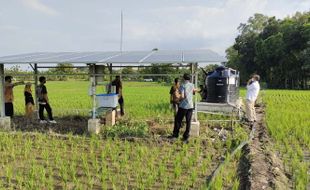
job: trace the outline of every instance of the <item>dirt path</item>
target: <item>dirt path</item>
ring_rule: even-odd
[[[245,154],[249,166],[248,175],[248,183],[245,183],[245,189],[251,189],[255,190],[266,189],[291,189],[288,177],[284,173],[283,163],[281,161],[272,150],[272,142],[269,136],[264,119],[264,111],[263,107],[256,108],[257,117],[257,121],[254,126],[254,137],[246,149]]]

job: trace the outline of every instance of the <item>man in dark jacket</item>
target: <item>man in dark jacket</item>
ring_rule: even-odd
[[[47,93],[47,89],[45,85],[46,81],[46,78],[43,76],[42,76],[39,78],[40,84],[36,90],[38,99],[39,107],[39,113],[40,123],[47,123],[47,122],[44,117],[44,110],[45,108],[48,114],[49,120],[48,122],[51,123],[58,123],[53,119],[52,110],[52,109],[49,103],[49,101]]]

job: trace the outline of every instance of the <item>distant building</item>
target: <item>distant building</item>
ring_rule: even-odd
[[[153,79],[151,78],[149,79],[144,79],[145,82],[153,82]]]

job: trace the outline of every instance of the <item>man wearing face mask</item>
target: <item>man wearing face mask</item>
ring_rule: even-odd
[[[39,113],[40,123],[43,124],[48,122],[51,123],[56,124],[57,122],[53,119],[52,110],[51,106],[50,106],[48,97],[47,93],[47,89],[45,85],[46,81],[46,78],[43,76],[42,76],[39,78],[40,84],[37,88],[36,91],[38,99],[39,107]],[[45,108],[48,114],[49,120],[47,121],[45,120],[44,115],[44,110]]]
[[[246,106],[246,117],[251,126],[253,125],[256,120],[256,116],[255,109],[254,105],[259,93],[260,87],[259,83],[260,77],[259,75],[255,74],[253,74],[251,78],[247,83],[247,87],[246,100],[245,104]]]

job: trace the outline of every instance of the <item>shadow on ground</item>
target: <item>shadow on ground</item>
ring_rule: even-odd
[[[79,135],[86,134],[87,132],[87,123],[89,118],[88,117],[76,116],[68,116],[54,119],[58,122],[55,124],[48,123],[44,124],[40,124],[39,120],[37,119],[27,119],[23,116],[15,116],[12,121],[12,129],[18,131],[29,132],[56,133],[63,134],[67,134],[71,133],[74,135]]]

